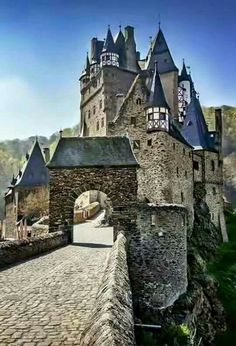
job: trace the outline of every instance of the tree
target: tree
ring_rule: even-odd
[[[40,218],[44,216],[48,215],[49,209],[49,193],[48,188],[44,187],[40,187],[29,193],[26,198],[24,198],[20,201],[19,206],[19,211],[23,216],[30,217],[34,216]]]

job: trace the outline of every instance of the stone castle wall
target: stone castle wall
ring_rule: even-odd
[[[144,323],[151,323],[156,311],[172,304],[186,289],[187,283],[187,210],[183,206],[173,205],[159,205],[159,206],[140,204],[138,207],[136,225],[132,229],[128,235],[129,244],[128,257],[128,262],[133,298],[135,316]]]
[[[80,342],[80,346],[108,346],[112,345],[129,346],[134,345],[134,324],[133,317],[132,298],[128,271],[126,249],[126,239],[123,234],[119,234],[117,239],[114,244],[108,259],[107,266],[99,287],[94,308],[88,321],[87,326],[83,332]]]
[[[17,235],[16,228],[17,215],[16,214],[16,207],[13,201],[6,203],[5,208],[6,213],[5,218],[5,238],[9,238],[16,239]]]
[[[90,168],[60,169],[50,169],[50,191],[49,214],[49,229],[52,231],[58,228],[58,224],[64,224],[65,222],[71,225],[73,224],[74,205],[75,201],[79,195],[86,191],[93,190],[103,191],[111,201],[113,207],[127,206],[134,201],[136,201],[137,195],[137,186],[136,167],[134,168],[116,167],[118,168]]]
[[[117,95],[120,94],[126,95],[136,75],[135,73],[123,70],[116,67],[111,67],[105,66],[92,80],[82,92],[81,112],[85,120],[87,129],[86,129],[84,134],[87,136],[105,136],[107,132],[108,122],[112,120],[116,114],[118,100]]]
[[[192,149],[171,136],[167,133],[162,131],[150,133],[146,133],[146,121],[144,113],[144,107],[147,95],[146,90],[141,78],[137,77],[132,88],[126,98],[115,121],[109,127],[109,135],[121,135],[128,134],[132,140],[134,153],[140,165],[138,172],[138,197],[142,200],[147,199],[151,202],[158,203],[172,203],[183,204],[187,206],[193,215],[193,182]]]
[[[66,245],[68,242],[68,233],[64,231],[60,231],[52,234],[48,234],[43,236],[21,240],[8,241],[4,242],[0,242],[0,269],[6,266],[31,257],[38,255],[56,248],[62,246]]]

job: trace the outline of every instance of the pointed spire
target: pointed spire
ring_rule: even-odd
[[[125,43],[125,38],[123,33],[121,29],[121,26],[119,26],[120,28],[120,30],[117,36],[115,41],[116,51],[119,55],[119,64],[121,67],[125,67],[126,56]]]
[[[188,142],[191,145],[197,149],[211,149],[210,140],[208,129],[202,109],[198,97],[195,91],[192,96],[191,101],[187,108],[186,116],[184,122],[181,132],[184,137]]]
[[[110,28],[110,24],[108,27],[107,36],[104,43],[103,52],[116,53],[116,49],[113,38]]]
[[[147,61],[147,69],[149,69],[154,70],[155,60],[158,60],[159,64],[158,65],[159,73],[163,73],[173,71],[178,71],[177,67],[175,65],[169,49],[162,31],[160,28],[152,44],[152,49],[149,50],[149,53]]]
[[[159,62],[155,61],[155,67],[153,76],[152,81],[148,103],[147,107],[163,107],[168,109],[169,111],[170,109],[170,108],[166,100],[165,96],[161,82],[158,70],[158,63]]]
[[[90,72],[90,63],[88,53],[87,51],[86,62],[86,67],[85,68],[86,74],[89,74]]]
[[[180,76],[179,75],[179,80],[180,82],[185,81],[190,81],[191,78],[187,71],[185,63],[185,61],[183,58],[183,64]]]

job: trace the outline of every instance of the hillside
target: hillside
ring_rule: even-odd
[[[228,200],[232,202],[236,207],[236,107],[223,106],[224,132],[223,148],[224,160],[225,194]],[[0,218],[2,218],[4,213],[4,202],[3,197],[7,187],[11,180],[13,172],[16,174],[21,166],[24,159],[25,155],[30,149],[34,140],[34,136],[21,140],[17,139],[0,142]],[[45,146],[50,146],[50,148],[52,153],[58,139],[58,133],[54,133],[49,138],[41,136],[38,137],[40,143]],[[203,107],[204,112],[210,130],[214,129],[214,107]],[[74,128],[67,128],[63,130],[63,135],[68,136],[74,136],[78,134],[78,124]]]
[[[30,150],[34,141],[35,137],[31,136],[30,138],[19,140],[21,139],[7,140],[0,143],[0,220],[4,215],[4,201],[3,197],[8,185],[9,185],[12,178],[13,174],[17,174],[23,163],[25,158],[25,154]],[[38,136],[38,140],[41,145],[50,147],[51,154],[55,148],[59,134],[54,132],[49,138],[42,136]],[[78,135],[79,129],[77,125],[72,128],[67,128],[63,130],[63,136],[74,136]]]

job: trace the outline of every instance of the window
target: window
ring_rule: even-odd
[[[183,155],[185,155],[185,148],[183,148]]]
[[[213,187],[213,195],[216,195],[216,189],[217,188]]]
[[[91,113],[90,109],[88,112],[88,119],[90,119]]]
[[[136,118],[135,117],[131,117],[131,125],[137,126],[136,125]]]
[[[195,170],[199,170],[199,162],[197,161],[193,161],[193,167]]]
[[[99,129],[99,121],[97,121],[96,128],[98,132]]]
[[[133,149],[140,149],[140,140],[134,140],[133,143]]]
[[[152,139],[148,139],[147,142],[147,146],[152,146]]]
[[[187,171],[185,171],[185,177],[187,180]]]
[[[179,170],[177,166],[176,170],[177,178],[179,175]]]
[[[181,203],[185,202],[184,201],[184,195],[182,191],[181,193]]]
[[[104,127],[104,118],[102,118],[101,127]]]
[[[214,160],[211,160],[211,170],[214,171],[215,171],[215,164]]]
[[[191,150],[189,153],[189,157],[191,158]]]
[[[175,151],[176,146],[174,142],[173,144],[173,148]]]
[[[136,104],[139,105],[141,105],[141,98],[137,98],[136,100]]]
[[[151,217],[151,226],[156,226],[156,214],[152,214]]]
[[[96,112],[96,106],[94,104],[93,109],[93,114],[97,113]]]
[[[99,107],[101,110],[102,106],[102,100],[100,100],[99,103]]]

